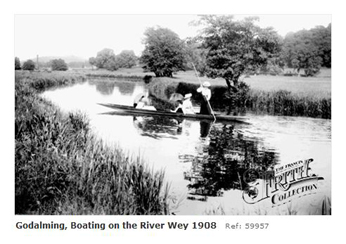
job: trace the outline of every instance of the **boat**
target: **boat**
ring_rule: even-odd
[[[233,122],[244,123],[248,123],[249,118],[244,116],[236,116],[224,115],[219,113],[215,113],[215,118],[214,120],[214,116],[210,115],[198,114],[186,114],[178,113],[167,111],[160,111],[141,109],[137,109],[132,106],[115,104],[110,104],[98,103],[99,105],[107,107],[113,109],[118,110],[115,112],[105,113],[108,114],[129,115],[152,116],[163,116],[177,118],[182,118],[198,120],[203,120],[223,122],[228,121]]]

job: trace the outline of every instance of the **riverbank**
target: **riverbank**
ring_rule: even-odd
[[[16,72],[15,87],[15,214],[39,214],[50,215],[65,214],[74,215],[83,214],[92,215],[96,214],[121,215],[167,214],[167,202],[168,190],[164,183],[164,172],[154,172],[148,168],[141,158],[132,158],[120,148],[110,148],[95,137],[90,129],[88,120],[83,114],[75,113],[64,114],[56,107],[42,98],[38,94],[46,89],[55,87],[66,86],[85,81],[86,77],[82,75],[60,72],[47,73],[43,72]]]
[[[224,79],[219,78],[213,79],[202,77],[201,81],[209,81],[212,85],[211,89],[212,93],[211,105],[216,110],[228,113],[236,114],[248,111],[258,114],[266,114],[280,116],[298,116],[318,118],[331,119],[331,69],[322,69],[319,75],[315,77],[285,76],[259,75],[248,76],[244,78],[239,90],[237,93],[227,94],[227,88]],[[192,100],[197,106],[201,100],[200,94],[196,93],[199,82],[193,71],[179,72],[172,78],[156,78],[153,73],[144,72],[140,67],[135,67],[130,69],[120,69],[115,71],[101,70],[80,69],[63,72],[55,72],[49,73],[43,72],[39,72],[41,77],[50,76],[56,76],[55,81],[59,76],[76,77],[85,77],[82,79],[92,79],[96,81],[100,79],[104,82],[114,82],[114,80],[123,80],[137,82],[144,82],[149,83],[148,87],[155,103],[158,109],[172,109],[176,106],[170,102],[169,98],[172,93],[179,93],[184,94],[189,93],[193,94]],[[41,79],[37,84],[37,90],[51,85],[51,79]]]
[[[214,81],[202,78],[203,81],[208,80],[211,84],[212,98],[210,102],[213,108],[220,111],[237,114],[241,112],[248,111],[259,114],[266,114],[280,116],[298,116],[318,118],[331,119],[331,90],[330,77],[319,77],[315,78],[297,77],[263,76],[249,77],[239,84],[239,88],[237,93],[228,94],[225,82],[218,79]],[[178,93],[183,94],[192,93],[192,99],[196,105],[202,100],[201,95],[195,91],[199,86],[199,82],[193,81],[189,78],[179,78],[155,78],[149,85],[150,92],[159,100],[169,103],[169,98],[172,93]]]

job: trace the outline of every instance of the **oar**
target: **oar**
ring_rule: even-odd
[[[207,98],[203,96],[203,93],[202,95],[207,102],[208,105],[212,115],[214,119],[214,123],[216,120],[216,118],[213,110],[210,104],[208,99]],[[202,86],[202,84],[201,80],[200,80],[196,69],[194,65],[195,64],[191,62],[191,63],[193,67],[198,80],[199,80],[200,85]]]

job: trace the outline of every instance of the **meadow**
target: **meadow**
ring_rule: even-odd
[[[119,215],[145,215],[168,214],[167,207],[168,188],[164,183],[164,172],[153,172],[141,158],[134,157],[120,148],[109,147],[95,137],[90,129],[87,117],[82,114],[76,113],[65,114],[52,104],[41,98],[39,93],[49,88],[69,85],[85,81],[85,76],[78,74],[54,72],[50,73],[38,72],[16,72],[15,85],[15,214],[35,214],[54,215],[63,214],[74,215],[83,214],[92,215],[96,214]]]

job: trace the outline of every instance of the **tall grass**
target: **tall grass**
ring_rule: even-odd
[[[16,79],[23,80],[25,84],[33,88],[37,92],[41,92],[47,89],[55,87],[67,86],[86,81],[86,76],[81,74],[71,73],[62,71],[46,72],[34,72],[16,71]]]
[[[26,74],[19,74],[15,82],[15,214],[129,214],[133,215],[142,214],[167,214],[167,207],[166,203],[167,193],[163,184],[164,173],[151,171],[140,158],[132,158],[120,149],[107,146],[91,133],[87,118],[81,114],[64,114],[50,103],[40,97],[37,92],[49,87],[65,84],[60,82],[63,78],[52,79],[47,84],[43,83],[43,78],[38,78],[36,73],[32,78]],[[71,78],[70,82],[79,81],[77,77]]]
[[[246,107],[250,110],[256,112],[265,112],[269,114],[277,115],[294,116],[302,116],[320,118],[331,119],[331,98],[323,98],[311,96],[303,96],[284,90],[269,92],[255,90],[251,90],[246,103]]]

